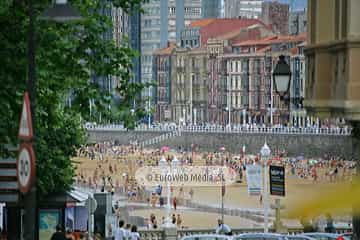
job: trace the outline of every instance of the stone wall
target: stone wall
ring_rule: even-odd
[[[180,136],[175,137],[162,142],[153,146],[158,147],[165,145],[175,148],[182,147],[190,149],[192,144],[196,144],[198,150],[211,151],[215,151],[224,146],[229,151],[235,153],[239,153],[244,144],[246,147],[246,152],[252,154],[257,154],[260,150],[265,140],[273,151],[277,149],[281,150],[285,150],[292,156],[297,156],[302,154],[306,156],[315,157],[323,157],[325,153],[345,157],[348,159],[353,157],[353,149],[351,137],[347,136],[325,135],[306,135],[284,134],[271,134],[227,133],[206,133],[182,132]],[[94,131],[88,130],[89,142],[108,141],[116,141],[120,144],[129,144],[131,140],[140,142],[146,140],[165,134],[167,132],[135,131],[112,131],[98,130]]]

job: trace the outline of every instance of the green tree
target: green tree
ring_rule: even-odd
[[[67,191],[73,182],[74,168],[70,158],[75,155],[76,149],[85,142],[85,132],[81,120],[85,121],[90,120],[89,109],[89,100],[94,99],[96,111],[103,114],[109,119],[114,117],[108,108],[111,99],[107,91],[103,91],[92,79],[94,75],[99,76],[112,76],[118,78],[120,83],[117,91],[121,99],[120,105],[116,107],[116,112],[127,127],[132,128],[137,119],[145,114],[143,107],[138,107],[133,114],[131,110],[133,101],[136,96],[145,86],[141,84],[129,82],[131,78],[132,58],[137,54],[130,49],[126,41],[120,46],[116,46],[113,40],[104,40],[103,35],[113,26],[110,18],[101,14],[101,9],[111,7],[110,3],[127,11],[140,6],[142,0],[114,0],[110,1],[96,0],[77,0],[71,1],[83,16],[83,20],[77,22],[65,23],[48,22],[40,19],[40,15],[50,2],[46,0],[40,0],[35,2],[36,14],[36,68],[37,88],[35,122],[36,135],[37,175],[37,186],[41,196],[57,191]],[[0,65],[0,110],[0,156],[5,154],[4,144],[9,143],[17,144],[18,124],[21,112],[22,96],[26,88],[27,54],[27,31],[29,23],[27,1],[8,0],[0,2]],[[65,100],[71,92],[73,99],[71,107],[66,107]]]

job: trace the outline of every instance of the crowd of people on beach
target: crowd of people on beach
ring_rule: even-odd
[[[90,144],[79,149],[77,157],[85,159],[84,165],[78,168],[76,183],[81,186],[90,188],[96,191],[106,191],[127,197],[128,201],[147,203],[150,208],[161,207],[165,206],[167,201],[162,184],[152,188],[146,187],[135,180],[134,175],[137,169],[143,166],[158,166],[160,159],[163,155],[169,164],[175,156],[179,161],[180,166],[227,166],[232,169],[237,173],[238,182],[242,183],[246,183],[246,166],[254,164],[264,164],[259,155],[246,154],[242,149],[239,154],[234,154],[227,151],[223,148],[213,152],[200,151],[194,145],[189,148],[179,147],[176,149],[167,149],[165,152],[163,148],[153,149],[142,149],[135,145],[120,145],[115,142],[103,142],[95,144]],[[267,164],[284,166],[287,176],[305,181],[322,182],[327,182],[350,181],[355,171],[356,165],[354,160],[348,160],[328,154],[320,158],[307,158],[303,156],[290,157],[285,150],[278,149],[273,151],[273,156],[268,160]],[[171,194],[170,203],[174,211],[187,200],[192,200],[195,194],[196,188],[180,186],[170,188]],[[159,222],[153,213],[147,221],[147,227],[151,229],[155,229],[164,222],[165,217]],[[172,217],[172,222],[180,228],[185,227],[179,213],[175,213]],[[96,167],[94,168],[87,168],[89,161]]]
[[[105,191],[124,194],[132,201],[146,200],[149,204],[153,205],[157,202],[161,205],[161,198],[154,191],[150,192],[146,190],[144,186],[136,182],[134,175],[137,169],[143,166],[157,166],[161,157],[164,156],[169,163],[175,155],[179,161],[181,166],[203,165],[208,166],[224,165],[229,167],[238,173],[240,182],[245,180],[246,172],[246,166],[253,164],[263,164],[260,156],[247,154],[241,150],[239,154],[233,154],[223,149],[212,152],[205,152],[197,151],[196,147],[186,148],[180,147],[165,152],[161,149],[142,149],[135,145],[119,145],[115,142],[103,142],[81,147],[78,151],[78,157],[92,160],[97,163],[95,169],[90,169],[85,166],[79,168],[76,180],[76,184]],[[307,158],[303,156],[289,157],[285,150],[275,150],[272,158],[268,160],[267,165],[280,165],[285,166],[287,174],[291,176],[306,180],[333,182],[344,180],[350,180],[354,172],[356,165],[354,160],[348,160],[338,157],[330,155],[325,155],[321,158]],[[182,193],[180,198],[184,197],[192,199],[194,195],[194,190],[192,189],[186,194]]]

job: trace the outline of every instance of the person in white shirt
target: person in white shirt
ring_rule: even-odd
[[[131,227],[131,225],[130,224],[126,224],[124,231],[125,232],[124,236],[126,240],[130,239]]]
[[[123,228],[124,226],[124,221],[122,220],[120,220],[118,226],[115,231],[115,235],[113,236],[115,236],[114,240],[125,240],[125,229]]]
[[[232,235],[232,233],[231,228],[227,225],[223,223],[221,219],[218,219],[218,227],[216,229],[216,234],[219,234]]]
[[[134,224],[131,228],[130,236],[130,240],[140,240],[140,235],[137,231],[137,228]]]

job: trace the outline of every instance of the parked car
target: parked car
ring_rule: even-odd
[[[309,236],[299,235],[288,235],[286,236],[288,240],[316,240],[316,239]]]
[[[232,240],[232,237],[230,236],[215,234],[195,234],[197,235],[186,236],[181,238],[181,240]]]
[[[233,240],[288,240],[287,236],[285,235],[278,234],[272,233],[247,233],[243,234],[237,235],[233,237]]]
[[[313,238],[317,240],[351,240],[352,238],[352,233],[351,235],[347,234],[343,234],[329,233],[303,233],[305,234],[301,234],[301,236],[308,236]]]

